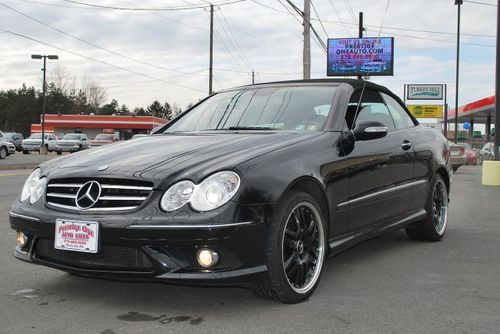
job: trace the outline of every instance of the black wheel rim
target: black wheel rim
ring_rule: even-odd
[[[282,254],[283,268],[289,284],[292,289],[300,293],[305,293],[311,290],[315,285],[319,277],[324,257],[325,248],[323,223],[317,209],[310,202],[303,202],[296,205],[289,214],[283,235]]]
[[[447,221],[448,205],[448,200],[446,187],[443,181],[439,180],[435,185],[433,192],[432,205],[432,211],[434,224],[436,231],[439,235],[443,234],[446,228]]]

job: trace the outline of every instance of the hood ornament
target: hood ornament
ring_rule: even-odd
[[[99,171],[104,171],[108,169],[109,167],[109,165],[102,165],[104,166],[100,166],[96,169]]]

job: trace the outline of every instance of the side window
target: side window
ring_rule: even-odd
[[[381,93],[382,96],[388,107],[393,118],[397,129],[404,129],[409,128],[415,126],[415,125],[412,119],[408,114],[404,108],[393,98],[387,94]]]
[[[357,92],[352,95],[347,108],[345,117],[347,126],[352,130],[355,126],[355,122],[360,121],[375,121],[383,123],[391,131],[395,131],[395,125],[390,112],[379,93],[374,91],[365,90],[363,94],[359,108],[357,107],[360,97],[360,92]],[[355,117],[356,110],[358,109],[358,113]]]

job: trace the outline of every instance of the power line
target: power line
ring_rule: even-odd
[[[320,23],[321,26],[327,38],[329,37],[329,35],[326,30],[324,25],[317,11],[313,1],[311,0],[311,4],[314,12],[315,12],[317,18]]]
[[[18,10],[11,7],[5,4],[0,2],[0,6],[2,6],[21,15],[42,25],[57,32],[86,44],[114,55],[129,60],[145,65],[155,68],[177,73],[185,74],[189,74],[189,72],[180,71],[146,62],[139,59],[124,55],[91,42],[74,35],[68,33],[60,29],[50,25],[38,19]]]
[[[332,0],[329,0],[329,2],[333,8],[335,13],[343,27],[344,27],[348,35],[350,35],[350,31],[348,29],[346,25],[342,20]]]
[[[234,35],[224,14],[221,7],[220,7],[219,11],[222,18],[221,25],[224,30],[224,25],[226,26],[229,37],[229,39],[236,48],[240,53],[242,57],[242,59],[246,64],[251,71],[253,70],[253,67],[251,63],[243,50]]]
[[[315,29],[312,25],[310,21],[305,18],[303,12],[297,7],[296,7],[294,3],[289,0],[285,0],[292,8],[294,10],[298,13],[301,18],[305,20],[310,27],[313,32],[314,35],[321,48],[326,52],[327,52],[327,48],[321,37],[319,35]],[[287,8],[283,3],[279,0],[282,5],[286,8]],[[298,22],[302,25],[301,21]]]
[[[111,67],[130,73],[148,78],[154,80],[163,82],[167,84],[184,88],[197,91],[204,92],[204,90],[202,90],[188,86],[170,82],[163,79],[154,77],[150,75],[133,70],[128,69],[124,67],[116,65],[103,61],[84,55],[79,53],[56,46],[42,41],[29,36],[11,31],[5,31],[8,33],[25,39],[30,40],[43,45],[48,46],[53,48],[85,59],[107,66]]]
[[[145,8],[129,7],[109,6],[89,3],[72,0],[61,0],[63,1],[84,6],[107,9],[119,10],[130,11],[171,11],[182,10],[203,9],[210,8],[210,4],[201,5],[203,4],[195,5],[175,6],[159,8]],[[230,1],[225,1],[217,3],[213,3],[214,6],[220,6],[232,4],[245,1],[247,0],[232,0]]]
[[[468,0],[464,0],[464,2],[466,2],[476,4],[490,6],[497,7],[497,5],[496,4],[488,3],[477,1]]]
[[[356,17],[355,12],[352,7],[349,1],[350,0],[344,0],[344,2],[348,10],[352,17],[354,22],[356,22]]]

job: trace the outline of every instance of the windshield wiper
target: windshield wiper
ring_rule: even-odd
[[[226,129],[231,130],[272,130],[275,128],[270,127],[266,127],[248,126],[233,126]]]

